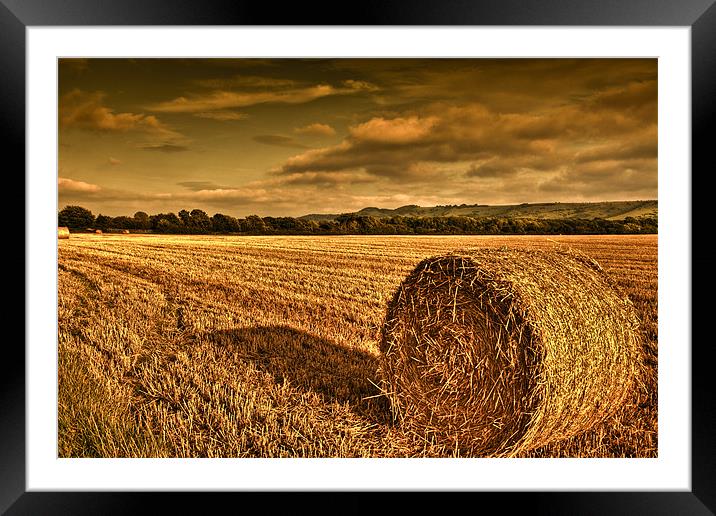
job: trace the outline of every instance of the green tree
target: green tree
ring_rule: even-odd
[[[58,213],[58,226],[65,226],[72,229],[85,229],[93,226],[95,222],[95,218],[91,211],[79,206],[67,206]]]

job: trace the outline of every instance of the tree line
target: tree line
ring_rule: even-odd
[[[449,216],[443,217],[416,217],[396,216],[384,218],[346,214],[338,216],[335,220],[318,221],[291,217],[262,217],[255,215],[239,218],[219,213],[210,216],[201,209],[182,210],[177,213],[162,213],[151,215],[139,210],[131,217],[125,216],[112,217],[100,214],[95,217],[90,210],[79,206],[67,206],[58,213],[58,225],[68,227],[72,230],[100,229],[104,231],[125,230],[170,234],[324,235],[342,235],[346,234],[375,235],[397,234],[401,235],[520,234],[657,234],[657,217],[628,217],[618,220],[572,218],[554,219]]]

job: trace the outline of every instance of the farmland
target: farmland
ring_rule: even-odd
[[[558,242],[573,246],[599,261],[637,308],[646,336],[638,381],[627,403],[610,420],[580,436],[529,452],[529,456],[607,457],[654,457],[657,452],[657,235],[549,237],[248,237],[73,234],[69,240],[58,241],[58,450],[61,457],[358,457],[453,456],[453,452],[413,440],[392,422],[386,398],[380,394],[378,339],[387,303],[404,277],[424,258],[465,247],[520,247],[550,249]]]

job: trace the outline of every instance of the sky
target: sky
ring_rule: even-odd
[[[405,205],[503,204],[657,199],[657,59],[199,59],[165,58],[161,59],[59,59],[58,87],[58,208],[78,204],[97,214],[114,216],[198,209],[235,216],[299,216],[311,213],[346,213],[366,207],[395,208]]]

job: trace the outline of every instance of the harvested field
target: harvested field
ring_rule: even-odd
[[[558,241],[595,258],[633,303],[646,336],[638,352],[642,367],[621,408],[587,432],[521,452],[516,456],[621,457],[655,457],[657,452],[657,236],[503,237],[220,237],[105,234],[102,239],[82,234],[59,242],[58,257],[59,376],[58,381],[59,454],[64,457],[418,457],[449,457],[471,455],[443,445],[420,440],[393,421],[388,401],[379,388],[380,334],[388,304],[399,285],[423,259],[466,247],[552,249]]]

